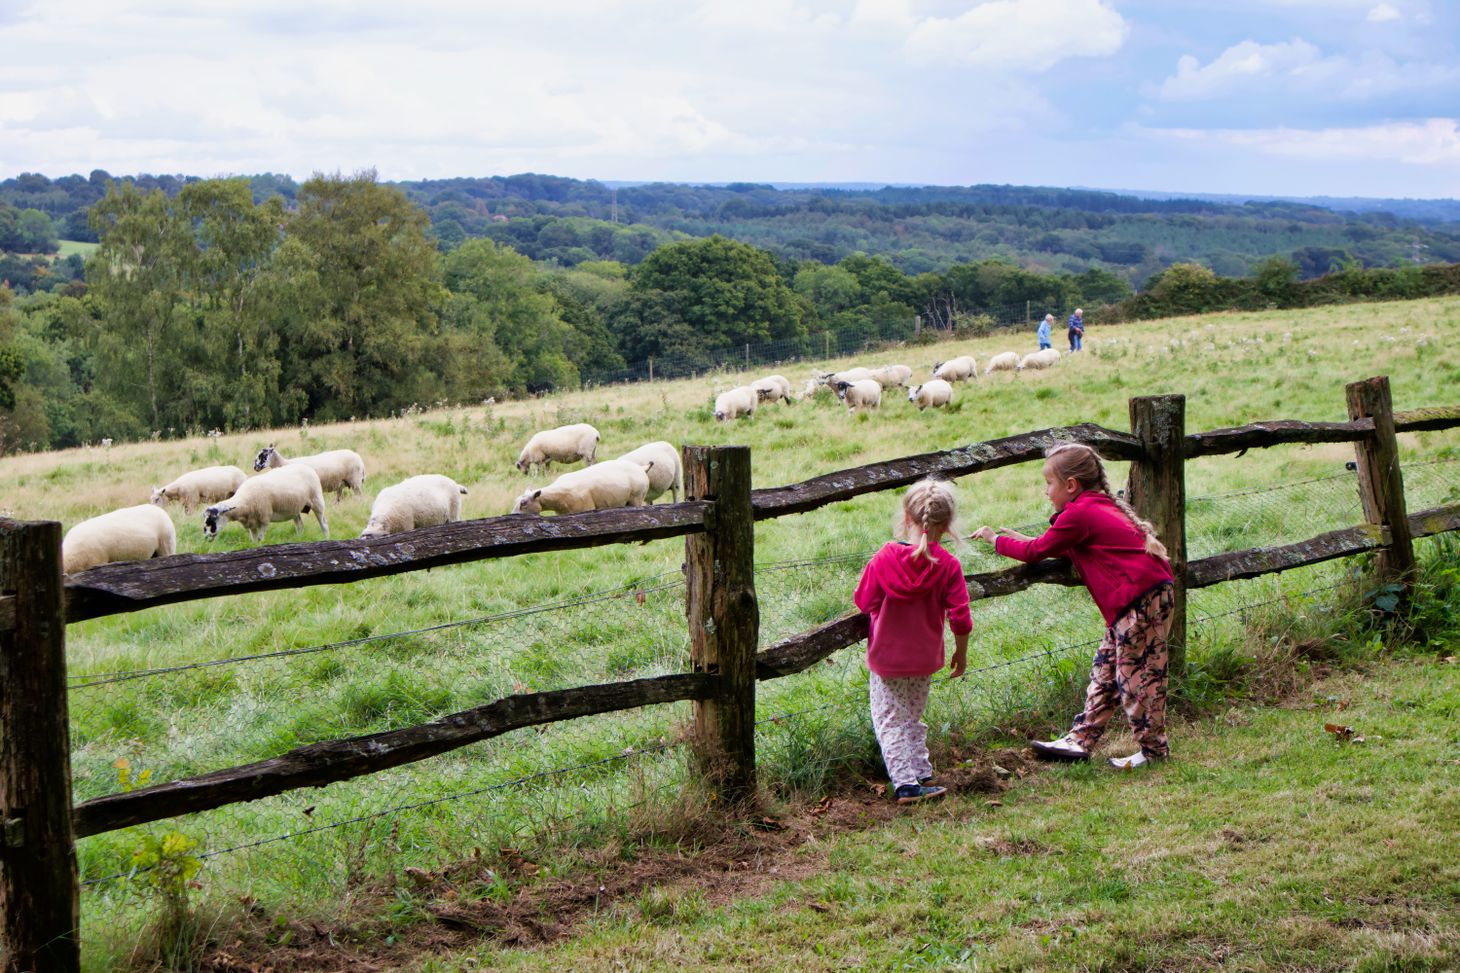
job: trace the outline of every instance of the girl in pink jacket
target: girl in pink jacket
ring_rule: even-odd
[[[1039,756],[1082,761],[1099,742],[1119,701],[1141,750],[1127,757],[1110,759],[1115,768],[1134,768],[1167,756],[1166,717],[1168,638],[1173,612],[1173,577],[1165,549],[1148,523],[1112,491],[1098,453],[1084,444],[1064,444],[1048,450],[1043,470],[1047,495],[1055,511],[1049,530],[1035,539],[1004,529],[981,526],[972,536],[993,544],[999,554],[1027,562],[1053,557],[1068,557],[1089,590],[1108,627],[1095,655],[1084,710],[1077,716],[1069,733],[1055,741],[1029,741]]]
[[[853,598],[858,609],[872,616],[867,655],[872,722],[897,802],[902,805],[944,795],[946,788],[932,785],[933,772],[926,743],[927,726],[922,720],[933,675],[945,666],[943,629],[946,620],[955,638],[955,652],[949,667],[951,677],[960,677],[966,669],[967,641],[971,626],[968,593],[959,561],[937,543],[945,533],[953,534],[957,500],[948,482],[928,479],[916,483],[904,494],[902,508],[893,528],[898,540],[887,544],[867,563]]]

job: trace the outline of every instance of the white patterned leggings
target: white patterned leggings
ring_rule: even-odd
[[[914,784],[933,775],[926,742],[928,726],[921,719],[928,701],[932,676],[882,678],[875,673],[869,673],[869,689],[871,718],[890,781],[894,787]]]

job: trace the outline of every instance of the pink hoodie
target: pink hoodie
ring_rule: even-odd
[[[931,676],[945,665],[943,630],[945,617],[954,634],[967,634],[972,628],[967,588],[958,559],[935,543],[928,550],[936,559],[936,564],[915,553],[913,545],[890,541],[867,564],[853,598],[856,607],[872,617],[867,656],[868,668],[882,677]]]

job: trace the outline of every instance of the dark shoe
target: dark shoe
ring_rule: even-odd
[[[1089,760],[1090,755],[1089,751],[1077,743],[1069,734],[1052,741],[1030,740],[1029,745],[1039,757],[1056,760],[1071,761]]]
[[[897,804],[910,804],[931,799],[940,798],[946,794],[946,788],[941,786],[926,786],[919,784],[899,785],[895,793]]]
[[[935,775],[928,775],[930,776],[919,778],[918,784],[926,786],[933,784],[935,780]]]

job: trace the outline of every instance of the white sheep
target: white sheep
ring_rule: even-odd
[[[882,386],[871,378],[856,382],[839,382],[835,387],[839,398],[847,405],[849,412],[853,412],[856,408],[873,409],[879,408]]]
[[[976,359],[971,355],[963,355],[952,359],[936,363],[933,368],[933,376],[951,383],[977,377],[978,376]]]
[[[858,366],[838,372],[825,374],[825,383],[834,389],[839,382],[846,382],[851,383],[872,378],[872,371],[868,368]]]
[[[649,477],[644,467],[634,462],[616,459],[561,475],[550,485],[523,493],[515,502],[512,512],[539,515],[546,509],[562,514],[578,513],[617,507],[644,505],[649,488]]]
[[[365,472],[363,460],[358,453],[348,449],[342,449],[291,459],[283,457],[272,443],[259,452],[253,464],[255,471],[279,468],[292,464],[303,464],[313,469],[317,473],[323,492],[335,492],[337,502],[342,500],[345,488],[349,487],[358,496],[362,495]]]
[[[722,393],[716,397],[714,405],[714,416],[717,421],[722,422],[739,417],[753,417],[759,400],[757,392],[751,386],[740,386]]]
[[[766,402],[778,400],[790,405],[793,401],[791,383],[781,375],[770,375],[757,380],[749,387],[756,391],[759,401]]]
[[[651,502],[667,491],[671,491],[673,502],[678,502],[683,490],[682,466],[679,452],[670,442],[656,441],[644,445],[618,458],[644,467],[649,479],[649,490],[645,497],[645,502]]]
[[[107,563],[139,560],[172,555],[176,549],[176,531],[169,514],[151,503],[116,510],[78,523],[67,532],[62,543],[63,573],[74,574]]]
[[[461,497],[469,492],[446,475],[424,474],[410,477],[400,483],[381,490],[374,500],[369,519],[359,537],[374,537],[459,521],[461,517]]]
[[[912,375],[912,369],[906,365],[895,364],[872,369],[869,377],[883,387],[884,390],[890,387],[904,387]]]
[[[1043,369],[1058,364],[1062,356],[1058,349],[1048,348],[1026,355],[1019,363],[1017,367],[1018,372],[1027,369]]]
[[[205,512],[204,535],[206,540],[214,540],[221,528],[231,521],[241,524],[256,543],[261,542],[270,523],[293,520],[297,532],[302,531],[304,514],[313,512],[326,538],[329,534],[324,507],[323,490],[320,478],[313,467],[301,462],[294,462],[268,471],[246,480],[231,498],[207,508]]]
[[[151,503],[164,507],[168,502],[181,502],[185,514],[191,514],[198,503],[209,504],[229,498],[247,477],[244,471],[235,466],[216,466],[185,473],[163,487],[154,487],[151,492]]]
[[[984,375],[990,374],[995,371],[1017,371],[1020,364],[1020,357],[1017,352],[1007,351],[993,356],[988,360]]]
[[[596,451],[601,438],[598,430],[588,423],[577,423],[539,432],[533,435],[521,451],[515,466],[526,475],[534,465],[545,472],[550,462],[571,463],[582,459],[589,467],[596,461]]]
[[[953,395],[953,389],[950,383],[941,379],[933,379],[908,391],[908,401],[915,403],[921,412],[928,407],[936,407],[950,405]]]

